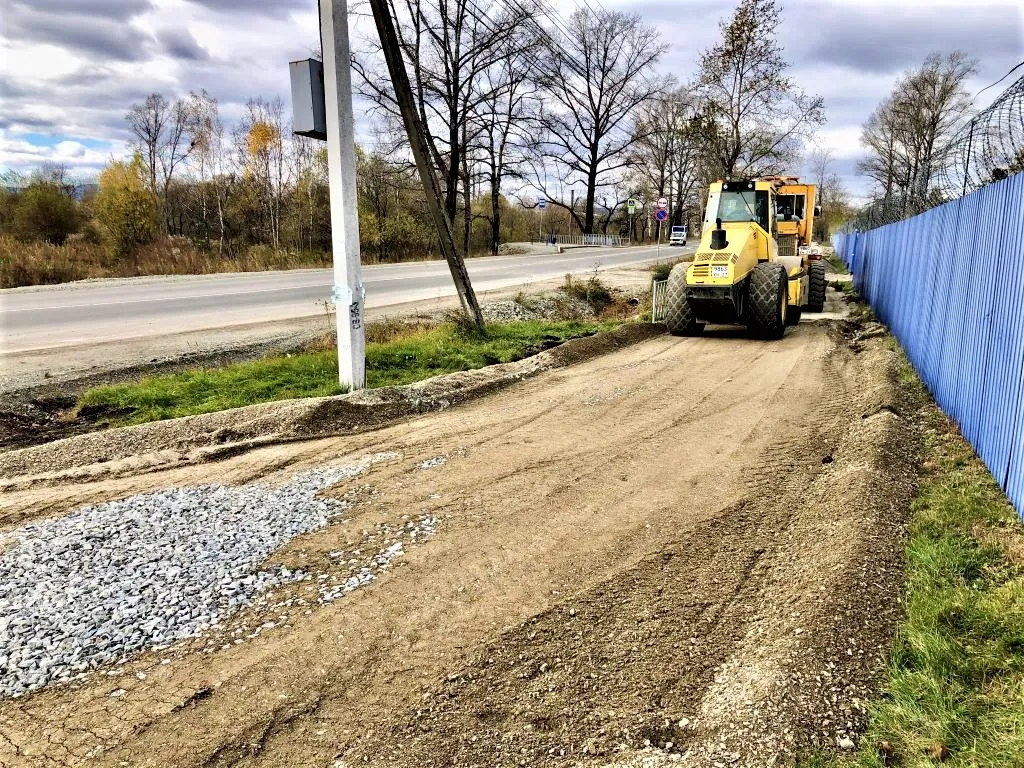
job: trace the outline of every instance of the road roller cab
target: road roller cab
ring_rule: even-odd
[[[805,256],[780,254],[777,196],[778,179],[715,182],[709,189],[706,218],[699,247],[691,264],[681,264],[672,269],[669,279],[666,312],[666,322],[671,332],[678,335],[690,335],[701,332],[706,323],[738,323],[747,325],[752,335],[763,338],[781,338],[786,326],[798,322],[811,294],[810,265]],[[824,286],[824,270],[818,277]]]

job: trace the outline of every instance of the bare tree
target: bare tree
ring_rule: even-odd
[[[494,98],[495,85],[484,75],[511,54],[509,44],[533,11],[523,3],[503,5],[495,14],[485,15],[474,0],[389,0],[391,11],[396,20],[400,46],[406,60],[420,121],[427,127],[429,152],[443,187],[445,214],[453,228],[461,209],[464,218],[463,249],[468,248],[469,188],[474,164],[472,156],[477,127],[470,118],[486,100]],[[393,92],[379,60],[379,45],[356,57],[356,69],[360,77],[360,92],[375,104],[378,111],[398,115]]]
[[[722,41],[701,55],[699,86],[704,99],[704,132],[708,150],[717,160],[720,177],[750,177],[780,173],[790,169],[803,143],[824,120],[823,99],[806,96],[786,74],[789,66],[776,39],[776,32],[781,20],[781,8],[777,0],[741,0],[730,20],[721,22]]]
[[[548,44],[538,67],[539,81],[550,101],[550,107],[538,115],[543,130],[533,181],[553,204],[570,211],[583,233],[594,233],[595,202],[599,188],[606,187],[618,180],[629,162],[629,149],[639,137],[632,124],[636,109],[653,96],[664,84],[656,84],[652,76],[654,65],[666,49],[656,29],[641,22],[639,16],[602,9],[594,10],[588,6],[576,10],[567,21],[567,35]],[[581,218],[565,198],[566,188],[580,181],[585,186],[584,212]],[[557,168],[557,186],[552,184],[547,169],[551,163]]]
[[[641,107],[636,123],[637,140],[631,151],[631,162],[648,183],[655,197],[667,197],[670,201],[670,219],[673,224],[687,224],[700,204],[700,184],[703,180],[700,158],[703,149],[699,129],[699,102],[686,88],[679,88],[649,102]],[[660,232],[661,225],[659,221],[656,226]]]
[[[832,149],[816,145],[808,154],[807,167],[809,179],[816,185],[816,204],[821,207],[821,215],[815,218],[814,227],[814,238],[820,241],[825,241],[836,224],[840,222],[847,213],[848,205],[848,196],[840,175],[835,171]]]
[[[505,178],[522,178],[520,167],[526,147],[531,143],[531,128],[537,127],[533,117],[537,108],[537,88],[531,76],[531,71],[525,59],[535,54],[536,43],[528,39],[526,29],[522,28],[519,32],[512,31],[507,43],[506,55],[483,74],[482,95],[471,115],[477,147],[481,156],[485,179],[489,187],[490,209],[488,220],[490,231],[489,251],[496,256],[500,245],[502,188]]]
[[[194,149],[194,117],[188,101],[179,99],[170,104],[162,94],[154,93],[148,96],[143,103],[133,105],[127,114],[126,119],[136,139],[150,183],[150,189],[160,202],[161,210],[161,224],[165,231],[169,231],[171,218],[167,203],[169,190],[176,171]]]
[[[218,255],[223,255],[226,238],[226,228],[225,211],[230,193],[236,179],[228,166],[228,145],[225,127],[221,119],[217,100],[205,91],[190,93],[190,106],[194,122],[194,167],[200,183],[200,204],[207,241],[209,239],[207,219],[210,192],[216,209],[218,232]]]
[[[944,145],[969,116],[972,101],[965,85],[976,70],[976,61],[960,50],[948,54],[930,53],[920,67],[904,74],[892,92],[876,109],[862,127],[861,140],[870,153],[858,166],[859,171],[876,182],[886,208],[894,196],[902,216],[912,215],[939,201],[931,187],[948,160],[943,154]]]

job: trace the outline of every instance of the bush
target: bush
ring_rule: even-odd
[[[590,305],[595,314],[599,315],[615,302],[610,291],[595,275],[584,281],[577,279],[567,274],[561,290],[568,295],[583,301]]]
[[[41,241],[25,243],[10,236],[0,235],[0,289],[31,285],[55,284],[88,278],[105,276],[106,272],[103,263],[104,252],[102,247],[70,242],[60,246]]]
[[[42,241],[57,245],[63,245],[71,234],[76,232],[80,223],[80,215],[78,203],[67,195],[59,185],[46,181],[38,180],[33,182],[16,196],[12,213],[12,230],[17,237],[25,241]]]
[[[157,234],[158,222],[158,208],[156,198],[145,185],[141,158],[137,154],[131,162],[113,161],[99,175],[99,188],[94,201],[95,217],[104,228],[107,242],[114,256],[121,258],[133,255],[138,248],[152,241]]]

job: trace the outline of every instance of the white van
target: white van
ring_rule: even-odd
[[[669,245],[673,246],[677,245],[684,246],[687,244],[687,226],[672,226],[671,229],[669,241]]]

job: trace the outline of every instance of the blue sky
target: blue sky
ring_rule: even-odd
[[[229,123],[239,116],[249,96],[281,97],[288,103],[288,60],[307,57],[318,39],[315,0],[6,0],[4,23],[0,30],[0,91],[5,97],[0,117],[0,167],[27,170],[47,160],[66,163],[78,176],[91,176],[111,158],[124,155],[130,138],[123,114],[154,90],[171,97],[204,88],[221,101],[222,114]],[[970,85],[975,92],[998,78],[1024,58],[1024,15],[1020,2],[951,0],[784,0],[784,21],[779,37],[793,66],[792,74],[804,91],[824,96],[829,120],[816,139],[832,150],[837,168],[853,193],[864,194],[866,185],[853,171],[863,151],[858,140],[861,123],[905,70],[918,64],[931,51],[963,50],[979,59],[979,72]],[[660,29],[669,47],[660,71],[683,82],[693,75],[700,52],[716,42],[719,20],[728,16],[735,4],[729,0],[604,0],[604,6],[638,13]],[[558,10],[565,16],[578,4],[573,0],[555,0]],[[355,22],[355,43],[371,29],[364,20]],[[358,128],[367,137],[372,127],[363,116]],[[1000,92],[995,88],[980,99],[984,105]]]

